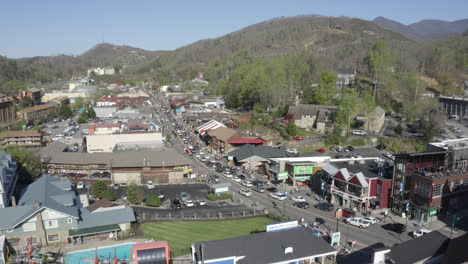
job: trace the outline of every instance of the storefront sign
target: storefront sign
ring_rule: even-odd
[[[437,209],[434,209],[429,211],[429,216],[433,216],[437,214]]]
[[[295,175],[306,174],[313,174],[314,172],[314,165],[296,165],[298,166],[294,166],[294,173]]]
[[[296,220],[294,221],[286,222],[275,224],[267,225],[266,233],[267,232],[279,231],[281,230],[290,229],[298,227],[298,221]]]
[[[282,180],[288,178],[288,172],[279,172],[277,175],[277,180]]]
[[[332,234],[331,241],[331,246],[335,246],[339,245],[340,241],[340,232],[336,232]]]

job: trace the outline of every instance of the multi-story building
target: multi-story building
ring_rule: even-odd
[[[40,118],[58,109],[58,106],[54,104],[51,103],[47,103],[42,105],[37,105],[17,112],[17,119],[20,120],[25,120],[29,122],[27,123],[31,123]]]
[[[0,94],[0,125],[5,125],[13,123],[16,119],[15,108],[13,97],[4,95],[6,94]]]
[[[15,188],[18,176],[17,171],[17,162],[11,155],[4,151],[0,151],[0,208],[6,207],[10,204]]]
[[[395,159],[395,168],[393,177],[392,198],[392,211],[397,214],[406,214],[411,218],[425,221],[429,221],[429,216],[440,212],[445,213],[462,208],[468,201],[468,174],[467,170],[468,154],[468,138],[460,138],[462,139],[447,140],[442,142],[430,143],[426,151],[418,153],[402,154],[397,155]]]
[[[124,231],[129,230],[131,222],[135,221],[133,209],[122,207],[111,207],[106,210],[98,210],[91,212],[77,206],[79,199],[72,188],[70,180],[61,180],[49,175],[44,175],[28,186],[16,206],[0,208],[0,215],[9,217],[0,217],[0,235],[6,236],[7,242],[15,249],[24,248],[30,240],[33,245],[45,246],[57,243],[75,243],[98,237],[103,238],[109,237],[109,233],[114,235],[115,240]]]
[[[32,146],[42,146],[43,142],[43,138],[42,133],[39,132],[34,130],[30,130],[26,131],[8,131],[8,133],[4,140],[4,145],[6,146],[11,145]]]
[[[35,105],[40,104],[41,100],[41,92],[39,89],[35,88],[30,88],[26,90],[24,90],[19,92],[17,97],[19,101],[23,101],[24,99],[28,97],[29,98],[33,101]]]

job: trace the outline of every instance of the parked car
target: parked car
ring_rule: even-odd
[[[347,149],[350,151],[354,151],[356,149],[352,146],[350,145],[346,147],[348,148]]]
[[[316,148],[316,152],[323,153],[325,153],[325,149],[321,148],[317,149]]]
[[[256,179],[253,181],[252,180],[252,184],[255,186],[262,186],[263,184],[264,183],[260,180]]]
[[[155,186],[152,181],[148,181],[147,184],[147,188],[150,189],[154,189],[155,187]]]
[[[258,192],[262,193],[266,190],[265,189],[263,186],[259,185],[258,185],[254,187],[253,190]]]
[[[302,209],[306,209],[310,207],[310,206],[308,202],[298,202],[294,203],[295,206]]]
[[[355,217],[356,215],[356,213],[352,210],[347,208],[343,208],[342,211],[342,216],[345,217]]]
[[[233,177],[231,176],[233,176],[231,171],[229,170],[225,170],[223,173],[226,177],[231,178]]]
[[[326,211],[332,211],[334,208],[333,204],[327,203],[319,203],[314,206],[314,207],[321,210]]]
[[[276,200],[278,199],[277,192],[273,192],[269,194],[269,198],[270,197]]]
[[[102,173],[101,173],[100,177],[105,178],[110,178],[111,175],[110,172],[104,172]]]
[[[240,194],[245,196],[248,197],[252,196],[252,195],[251,191],[243,188],[241,188],[239,192]]]
[[[238,175],[238,178],[242,179],[240,180],[245,180],[246,178],[246,176],[241,174],[242,175]]]
[[[370,226],[370,223],[363,221],[363,219],[359,217],[351,217],[353,218],[348,218],[344,221],[348,224],[356,226],[360,228],[366,228]]]
[[[179,197],[182,202],[186,202],[185,201],[190,199],[191,197],[188,193],[184,192],[181,192]]]
[[[91,182],[87,181],[86,183],[85,181],[85,186],[83,186],[87,189],[91,188]]]
[[[239,177],[235,176],[231,179],[234,180],[236,182],[241,182],[242,181]]]
[[[216,183],[219,183],[220,181],[219,175],[218,177],[216,174],[212,174],[211,176],[211,180]]]
[[[371,224],[371,225],[376,223],[377,221],[375,217],[368,216],[370,217],[366,217],[362,218],[363,221],[368,223]]]
[[[270,187],[266,189],[267,191],[273,193],[277,193],[278,192],[277,188],[273,187]]]
[[[432,232],[432,230],[428,229],[423,229],[425,228],[415,231],[411,232],[411,236],[417,238],[415,237],[419,237]]]
[[[172,201],[171,208],[174,209],[181,209],[182,207],[180,200],[176,199],[173,199]]]
[[[194,205],[193,201],[190,199],[188,199],[184,202],[186,207],[193,207]]]
[[[375,147],[379,150],[383,150],[387,147],[383,144],[379,144]]]
[[[198,203],[201,207],[202,206],[206,205],[206,201],[205,203],[204,199],[198,199]]]
[[[93,173],[88,177],[92,178],[96,178],[101,177],[101,173],[100,172],[97,172]]]
[[[386,224],[382,225],[382,228],[388,230],[395,232],[400,234],[406,231],[406,226],[400,223],[388,223],[390,224]]]
[[[249,181],[243,181],[241,184],[246,187],[250,187],[249,188],[253,186],[251,182]]]
[[[279,192],[277,193],[276,194],[277,200],[282,201],[286,199],[286,194],[284,193]]]
[[[78,181],[77,188],[78,189],[83,189],[84,188],[84,184],[81,180],[79,183]]]
[[[291,196],[291,200],[295,202],[305,202],[305,199],[301,196]]]
[[[301,141],[305,138],[298,136],[294,136],[296,137],[292,137],[292,139],[297,141]]]
[[[363,130],[353,130],[352,133],[354,135],[366,135],[366,132]]]

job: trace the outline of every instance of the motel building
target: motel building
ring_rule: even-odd
[[[252,234],[238,237],[219,240],[200,242],[192,244],[192,263],[199,264],[234,264],[253,263],[260,264],[264,263],[289,264],[333,263],[336,258],[338,251],[311,229],[307,227],[300,226],[297,220],[294,221],[284,222],[267,225],[266,232]]]

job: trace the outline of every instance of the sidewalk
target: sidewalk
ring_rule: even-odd
[[[388,215],[386,218],[385,223],[399,223],[404,224],[408,223],[408,230],[417,230],[423,228],[434,230],[438,230],[447,227],[447,225],[443,222],[437,219],[437,217],[433,217],[432,222],[432,224],[430,220],[428,222],[424,222],[421,226],[418,226],[419,222],[420,221],[414,220],[408,220],[408,221],[404,218],[400,216],[398,216],[390,212],[390,209],[386,208],[382,209],[376,209],[370,212],[372,216],[377,218],[381,218],[384,212],[388,210]]]

